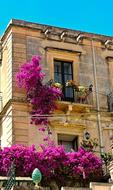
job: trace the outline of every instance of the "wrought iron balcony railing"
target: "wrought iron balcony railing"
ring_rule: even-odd
[[[93,85],[92,84],[86,87],[87,86],[76,85],[76,83],[72,80],[67,81],[66,84],[63,85],[59,83],[53,82],[55,81],[51,79],[51,80],[46,83],[46,85],[50,86],[54,86],[62,89],[62,91],[63,95],[61,99],[62,101],[66,101],[78,103],[83,104],[88,104],[92,105],[93,101],[92,94],[93,89]]]
[[[74,101],[75,103],[86,104],[92,104],[93,100],[92,95],[92,91],[91,91],[87,89],[84,93],[82,93],[78,91],[74,90]]]

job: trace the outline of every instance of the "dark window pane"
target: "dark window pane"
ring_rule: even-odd
[[[57,82],[61,83],[62,85],[62,75],[59,73],[54,73],[54,81]]]
[[[55,62],[54,65],[54,72],[57,73],[61,73],[61,63],[59,62]]]
[[[64,74],[72,74],[72,64],[70,63],[64,63]]]
[[[73,150],[77,151],[78,149],[78,137],[73,135],[63,134],[58,134],[58,143],[59,145],[63,145],[65,149],[66,152],[69,152]]]
[[[73,148],[73,142],[69,141],[62,141],[62,145],[64,146],[66,152],[70,152]]]
[[[64,75],[64,81],[67,82],[67,80],[72,80],[72,75]]]

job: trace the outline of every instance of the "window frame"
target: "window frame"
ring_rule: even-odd
[[[70,97],[66,97],[66,92],[65,79],[65,75],[66,75],[70,76],[68,75],[72,76],[72,79],[69,80],[73,80],[73,61],[65,60],[66,61],[59,59],[55,59],[53,60],[54,68],[54,79],[55,77],[55,73],[57,73],[59,72],[55,72],[55,62],[59,62],[61,65],[61,71],[60,75],[61,73],[61,78],[63,86],[62,89],[64,97],[61,99],[65,101],[69,101],[73,102],[74,100],[74,91],[72,88],[72,98]],[[64,72],[65,69],[64,68],[65,66],[63,65],[67,63],[71,65],[71,74],[65,73]]]
[[[63,145],[64,145],[64,147],[66,146],[62,143],[65,142],[63,143],[67,143],[68,146],[68,141],[70,143],[71,141],[72,145],[72,148],[71,149],[75,151],[78,151],[78,138],[79,140],[78,135],[64,134],[57,134],[58,140],[58,145]],[[69,138],[72,137],[72,139]],[[60,137],[61,136],[63,137]],[[66,136],[68,137],[65,137]],[[71,150],[70,149],[70,151],[71,151]]]

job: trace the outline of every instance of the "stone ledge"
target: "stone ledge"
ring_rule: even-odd
[[[61,190],[91,190],[89,188],[81,187],[62,187]]]
[[[48,187],[38,187],[40,188],[35,187],[34,183],[33,182],[32,178],[28,177],[16,177],[15,180],[16,180],[15,184],[13,188],[13,190],[50,190],[50,188]],[[7,177],[5,176],[0,176],[0,190],[4,190],[7,179]]]
[[[112,183],[103,183],[95,182],[91,182],[90,185],[90,189],[95,190],[110,190],[112,185],[113,185]]]
[[[15,177],[16,181],[24,181],[22,182],[26,181],[30,181],[28,182],[33,181],[32,178],[28,177],[16,177],[16,179]],[[0,176],[0,181],[6,181],[7,179],[7,177],[5,176]]]
[[[28,186],[16,186],[12,189],[15,190],[50,190],[50,188],[48,187],[42,187]]]

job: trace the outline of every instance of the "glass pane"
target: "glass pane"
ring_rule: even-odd
[[[73,144],[72,141],[62,141],[62,145],[64,146],[66,152],[70,152],[73,148]]]
[[[67,81],[68,80],[72,80],[72,75],[66,75],[65,73],[64,78],[65,84]]]
[[[56,62],[55,60],[54,67],[54,71],[55,73],[58,72],[56,73],[61,73],[61,62]]]
[[[59,73],[54,73],[54,81],[57,82],[61,83],[62,85],[62,77],[60,76],[63,76]]]
[[[72,74],[72,67],[71,63],[64,63],[64,74]]]
[[[70,87],[66,87],[65,90],[65,97],[68,98],[73,98],[73,89]]]

